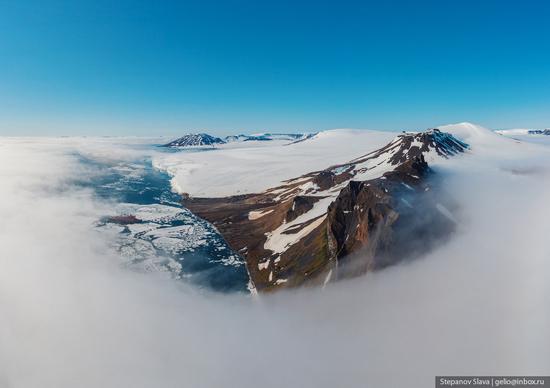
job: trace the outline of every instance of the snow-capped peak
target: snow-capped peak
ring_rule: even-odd
[[[397,166],[409,160],[413,160],[422,155],[428,162],[432,162],[438,159],[444,159],[462,152],[469,148],[469,145],[453,136],[452,134],[435,129],[430,129],[426,131],[415,133],[404,133],[397,136],[388,144],[384,147],[365,155],[355,159],[348,163],[343,165],[333,167],[331,171],[347,171],[354,175],[354,179],[359,180],[372,179],[379,176],[388,171],[394,170]]]
[[[205,133],[200,133],[196,134],[188,134],[181,137],[165,145],[165,147],[187,147],[208,146],[212,146],[216,144],[223,144],[226,142],[218,137],[214,137]]]

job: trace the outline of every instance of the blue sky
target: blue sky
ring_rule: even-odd
[[[204,129],[219,135],[235,132],[313,130],[340,127],[387,129],[420,129],[448,122],[471,121],[494,128],[550,127],[550,2],[540,1],[318,1],[214,1],[72,0],[0,0],[0,135],[120,134],[139,135],[177,134]]]

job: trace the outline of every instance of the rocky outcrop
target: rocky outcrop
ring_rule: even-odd
[[[418,202],[418,196],[426,195],[430,188],[425,179],[431,172],[421,153],[420,156],[401,165],[397,170],[385,174],[380,178],[364,182],[352,181],[342,190],[334,202],[329,206],[327,222],[327,231],[329,243],[329,255],[336,258],[340,264],[339,277],[357,275],[398,262],[400,258],[396,257],[388,258],[389,254],[399,246],[408,242],[399,240],[396,229],[400,226],[397,222],[400,218],[403,211],[399,201],[410,204],[409,200],[414,199],[413,203]]]
[[[119,215],[117,216],[112,216],[107,218],[102,222],[108,222],[121,225],[127,225],[134,224],[142,222],[141,221],[133,215]]]
[[[298,195],[292,199],[292,205],[286,213],[286,217],[285,218],[286,222],[290,222],[294,220],[301,215],[305,214],[312,209],[314,205],[319,199],[318,197],[301,195]]]

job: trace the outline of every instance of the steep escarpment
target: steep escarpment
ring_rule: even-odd
[[[336,258],[339,270],[334,274],[339,278],[358,275],[385,267],[426,252],[435,244],[442,241],[455,227],[454,221],[450,219],[445,211],[446,207],[440,201],[437,180],[421,153],[419,156],[400,165],[396,170],[386,173],[380,178],[363,182],[351,181],[340,193],[334,202],[329,206],[327,221],[327,234],[329,242],[329,255]]]
[[[469,146],[450,135],[436,129],[418,133],[404,133],[382,148],[346,163],[298,177],[262,193],[222,198],[186,198],[184,204],[190,210],[214,224],[232,248],[245,258],[252,282],[258,291],[268,291],[280,288],[323,283],[338,278],[357,275],[384,267],[413,256],[419,251],[441,238],[453,228],[453,223],[444,207],[434,198],[432,183],[433,174],[426,159],[434,160],[447,158],[465,151]],[[427,241],[418,244],[419,237]]]

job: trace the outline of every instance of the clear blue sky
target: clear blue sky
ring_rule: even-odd
[[[413,1],[257,1],[29,0],[0,0],[0,134],[132,134],[139,135],[176,134],[203,129],[219,135],[234,132],[308,130],[341,127],[392,129],[416,129],[449,122],[472,121],[494,128],[515,127],[550,127],[550,2],[541,0]]]

